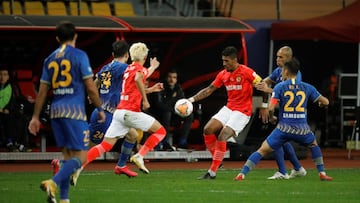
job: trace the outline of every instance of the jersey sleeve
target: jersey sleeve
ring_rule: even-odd
[[[51,80],[49,74],[49,69],[47,67],[48,62],[46,62],[50,59],[47,58],[44,60],[42,72],[40,80],[42,83],[51,84]]]
[[[275,86],[273,89],[272,95],[271,98],[279,100],[280,98],[280,89],[281,83],[280,83],[276,85]]]
[[[269,77],[271,81],[275,83],[280,76],[281,74],[281,68],[277,67],[268,77]]]
[[[309,94],[309,98],[312,102],[316,102],[321,95],[314,86],[313,86],[309,84],[308,86]]]
[[[261,82],[262,78],[252,69],[249,67],[243,66],[245,67],[240,67],[245,69],[243,70],[247,70],[246,71],[247,74],[246,74],[252,84],[259,84],[257,83]]]
[[[93,74],[92,69],[90,65],[89,59],[86,53],[84,52],[80,52],[78,57],[79,65],[80,63],[80,68],[83,80],[84,79],[89,78],[89,77],[93,77]]]
[[[220,88],[223,84],[222,80],[224,72],[225,71],[222,71],[218,73],[216,77],[212,83],[212,85],[216,87],[216,88]]]

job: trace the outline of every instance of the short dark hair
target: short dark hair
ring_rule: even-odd
[[[179,74],[178,73],[176,69],[171,69],[168,71],[168,74],[173,73]]]
[[[9,73],[9,68],[5,66],[1,65],[0,66],[0,71],[8,71]]]
[[[129,47],[128,43],[123,40],[117,40],[119,41],[115,41],[112,45],[112,50],[115,58],[124,56],[127,52],[128,54]]]
[[[291,74],[296,75],[298,72],[300,68],[300,64],[298,60],[296,58],[292,58],[290,61],[286,62],[285,63],[283,68],[287,69],[290,73]]]
[[[69,41],[73,40],[76,33],[75,26],[74,24],[69,21],[62,21],[57,25],[56,30],[56,35],[61,43],[68,41]]]
[[[222,52],[222,56],[224,56],[232,58],[237,58],[238,54],[238,52],[237,48],[236,48],[232,46],[229,46],[225,48]]]

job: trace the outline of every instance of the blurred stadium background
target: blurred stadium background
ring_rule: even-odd
[[[13,80],[19,87],[19,110],[21,114],[17,131],[24,139],[27,153],[17,152],[9,152],[2,142],[0,160],[47,160],[60,156],[59,150],[55,146],[47,116],[48,105],[43,108],[43,127],[41,135],[34,137],[27,132],[26,127],[31,115],[43,59],[57,46],[52,31],[56,23],[61,20],[72,20],[79,28],[80,37],[77,46],[89,54],[94,72],[110,60],[110,44],[117,39],[124,39],[130,42],[142,41],[148,44],[151,50],[151,56],[157,56],[161,61],[160,72],[154,80],[158,80],[171,68],[178,69],[186,95],[190,95],[209,84],[221,66],[220,52],[227,44],[239,47],[241,62],[255,69],[261,76],[266,77],[275,65],[275,57],[277,49],[285,44],[292,47],[295,55],[302,63],[303,79],[313,84],[325,95],[332,98],[330,107],[326,110],[310,109],[309,120],[322,147],[339,148],[344,150],[359,149],[358,142],[354,142],[356,131],[356,118],[359,114],[356,109],[359,105],[359,81],[358,77],[360,36],[357,42],[342,40],[336,41],[318,38],[296,39],[272,39],[273,25],[277,23],[303,21],[337,13],[351,6],[360,4],[358,0],[131,0],[95,1],[97,0],[52,1],[2,0],[0,6],[0,65],[7,67],[12,71]],[[210,158],[203,145],[202,134],[202,127],[214,112],[224,104],[226,92],[220,91],[195,106],[196,117],[200,124],[190,132],[189,143],[196,149],[193,153],[183,152],[152,152],[147,158],[162,159]],[[237,139],[235,143],[229,143],[229,151],[227,157],[234,160],[246,158],[249,153],[256,149],[274,126],[263,125],[257,118],[257,107],[260,100],[260,93],[255,91],[254,98],[255,107],[253,118],[243,133],[243,139]],[[349,24],[359,24],[358,18],[351,13],[347,18]],[[299,158],[305,158],[307,154],[306,148],[297,146]],[[113,159],[117,157],[113,152],[105,155],[100,159]],[[89,113],[92,110],[89,104]]]

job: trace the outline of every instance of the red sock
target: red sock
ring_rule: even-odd
[[[214,157],[215,145],[217,139],[215,134],[205,135],[204,133],[203,137],[204,135],[204,141],[207,148],[211,154],[212,157]]]
[[[84,167],[105,152],[107,152],[111,150],[113,146],[109,143],[104,141],[99,144],[93,147],[88,151],[87,156],[87,162],[83,164],[83,168]]]
[[[166,135],[166,131],[164,127],[162,127],[155,132],[149,136],[144,144],[140,149],[138,153],[139,154],[144,157],[148,152],[149,151],[153,149],[156,145],[160,143],[160,141],[162,141]]]
[[[215,150],[212,162],[210,169],[211,171],[216,172],[218,169],[224,158],[224,156],[226,152],[226,141],[216,141],[215,148]]]

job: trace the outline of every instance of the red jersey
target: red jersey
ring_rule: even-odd
[[[120,99],[120,103],[118,104],[117,109],[124,109],[139,112],[141,111],[141,106],[142,96],[136,85],[135,78],[136,72],[140,72],[144,75],[143,82],[145,84],[146,79],[148,75],[148,70],[138,63],[136,62],[135,62],[128,66],[128,67],[125,71],[123,77],[122,91]]]
[[[232,110],[236,110],[241,112],[246,115],[251,116],[252,112],[252,105],[253,87],[253,83],[258,83],[261,79],[256,73],[255,71],[248,67],[244,65],[239,65],[237,69],[233,72],[229,72],[225,70],[225,69],[218,73],[215,79],[211,84],[219,89],[223,84],[226,89],[228,98],[227,103],[227,107]]]

